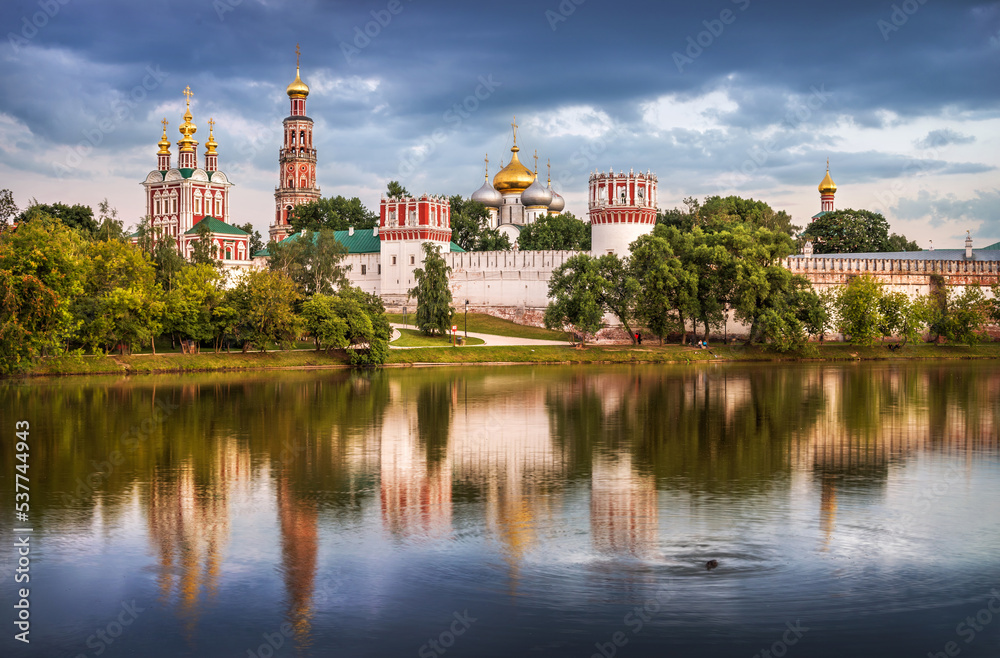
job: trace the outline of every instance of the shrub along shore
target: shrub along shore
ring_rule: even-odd
[[[844,343],[811,344],[797,353],[780,353],[761,346],[715,345],[702,349],[673,345],[658,346],[598,345],[580,349],[569,346],[504,346],[432,347],[390,351],[385,367],[533,364],[672,364],[747,362],[826,362],[870,360],[961,359],[1000,359],[1000,342],[972,346],[945,344],[919,344],[892,351],[885,345],[860,347]],[[25,374],[29,377],[100,374],[142,374],[223,371],[350,368],[350,358],[343,352],[317,352],[310,349],[259,353],[144,354],[127,356],[67,356],[42,359]]]

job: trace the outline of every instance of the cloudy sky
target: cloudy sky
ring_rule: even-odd
[[[568,199],[568,210],[585,217],[587,176],[592,170],[651,170],[658,175],[660,207],[680,206],[684,197],[737,194],[765,200],[803,225],[820,208],[817,188],[829,157],[839,207],[883,211],[893,228],[925,246],[960,246],[968,229],[980,246],[1000,238],[1000,3],[963,0],[843,0],[837,3],[749,0],[632,3],[601,0],[547,0],[474,3],[391,0],[286,3],[279,0],[184,0],[152,3],[114,0],[5,0],[0,9],[0,187],[12,189],[21,208],[31,199],[95,205],[106,196],[130,225],[145,212],[140,183],[155,164],[161,117],[170,121],[169,137],[177,142],[185,86],[191,86],[198,141],[205,144],[209,116],[215,119],[221,167],[236,184],[231,197],[236,222],[252,221],[264,234],[272,215],[281,121],[289,112],[285,87],[294,77],[296,42],[301,44],[303,77],[312,89],[306,109],[315,122],[323,194],[357,196],[374,209],[387,181],[398,178],[412,193],[470,194],[482,184],[485,154],[489,153],[491,176],[510,156],[512,116],[517,115],[522,156],[551,159],[553,184]]]

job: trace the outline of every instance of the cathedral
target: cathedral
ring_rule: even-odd
[[[142,184],[145,189],[147,218],[155,240],[170,240],[184,257],[190,258],[199,238],[199,223],[208,228],[208,235],[216,254],[225,270],[239,272],[251,267],[253,256],[250,252],[250,234],[231,224],[229,195],[232,185],[225,173],[219,170],[218,144],[214,137],[214,119],[209,119],[209,135],[205,145],[203,167],[198,166],[197,142],[194,138],[197,128],[193,121],[190,104],[193,93],[188,86],[183,92],[186,98],[186,108],[179,130],[182,138],[176,143],[179,155],[175,167],[172,162],[171,143],[167,136],[168,119],[162,119],[163,133],[158,145],[156,170],[150,171]],[[136,233],[130,236],[133,244],[137,244],[140,236]]]

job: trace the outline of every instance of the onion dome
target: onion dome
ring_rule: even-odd
[[[525,208],[542,207],[548,208],[552,202],[553,198],[551,191],[542,185],[536,175],[534,182],[521,194],[521,203]]]
[[[206,155],[216,155],[217,153],[216,149],[218,144],[214,139],[214,126],[215,122],[213,118],[210,118],[208,122],[210,126],[210,132],[209,139],[205,142],[206,150]]]
[[[161,139],[158,144],[159,148],[157,155],[170,155],[170,150],[169,150],[171,143],[167,136],[166,127],[168,123],[165,117],[162,121],[163,127],[163,131]]]
[[[493,187],[501,193],[512,192],[522,192],[529,188],[535,177],[531,171],[519,161],[517,154],[520,150],[515,141],[515,145],[511,148],[512,158],[510,163],[499,172],[494,178],[493,183]]]
[[[194,151],[198,142],[191,137],[196,133],[197,129],[196,125],[192,123],[193,116],[190,111],[190,98],[193,94],[188,86],[183,92],[187,99],[187,105],[185,113],[183,116],[184,122],[180,125],[179,130],[183,137],[177,143],[181,151]]]
[[[472,196],[472,200],[480,203],[487,207],[494,208],[498,208],[502,205],[503,199],[502,195],[490,184],[488,173],[488,156],[486,162],[486,167],[485,180],[483,186],[476,191]]]
[[[828,164],[826,174],[818,188],[821,194],[835,194],[837,187],[830,175],[829,168],[829,161]]]
[[[285,91],[290,98],[306,98],[309,94],[310,90],[308,86],[301,80],[299,66],[297,65],[295,80],[289,84]]]
[[[561,213],[565,208],[565,199],[551,188],[551,162],[547,162],[548,172],[547,188],[552,196],[552,200],[549,206],[549,210],[554,213]]]

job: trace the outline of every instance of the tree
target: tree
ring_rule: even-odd
[[[216,335],[216,328],[214,322],[214,309],[222,303],[223,295],[222,286],[224,276],[214,267],[207,264],[191,264],[183,267],[178,274],[176,286],[165,295],[164,331],[198,343],[213,339]]]
[[[463,198],[460,194],[449,197],[452,234],[452,240],[466,251],[485,251],[508,250],[512,248],[509,238],[498,230],[489,226],[489,212],[483,204]]]
[[[1000,281],[991,287],[992,297],[989,308],[989,316],[993,323],[1000,325]]]
[[[123,221],[118,216],[117,210],[111,207],[107,197],[99,203],[99,215],[97,219],[97,228],[94,233],[95,238],[101,240],[125,240]]]
[[[765,202],[733,196],[723,197],[710,195],[698,210],[699,223],[708,229],[718,230],[734,222],[741,222],[756,228],[764,228],[772,231],[786,234],[790,236],[799,231],[800,227],[791,224],[791,217],[784,211],[775,211]]]
[[[632,342],[636,343],[636,338],[631,326],[632,321],[635,315],[635,307],[639,291],[639,283],[629,270],[627,259],[623,260],[614,254],[607,254],[597,258],[598,272],[603,284],[599,289],[598,302],[601,307],[615,316],[628,334]]]
[[[254,254],[263,249],[265,246],[261,233],[253,227],[252,222],[248,222],[243,225],[237,227],[250,235],[249,244],[249,256],[252,258]]]
[[[118,239],[89,243],[87,256],[88,268],[83,294],[74,300],[74,313],[80,322],[78,336],[82,343],[95,352],[118,347],[123,353],[149,343],[161,332],[161,320],[164,308],[162,287],[157,283],[153,264],[147,254]]]
[[[586,254],[581,254],[570,258],[553,271],[549,286],[549,296],[552,301],[548,304],[544,316],[545,326],[550,329],[563,329],[568,325],[573,327],[581,333],[580,342],[584,343],[585,335],[596,333],[601,327],[604,310],[601,304],[601,297],[605,283],[601,275],[598,260]]]
[[[967,286],[960,295],[955,289],[949,293],[947,313],[943,326],[943,333],[947,340],[972,346],[987,338],[983,330],[990,314],[990,304],[983,293],[979,284],[972,284]]]
[[[6,225],[19,214],[19,210],[14,201],[12,192],[8,189],[2,189],[0,192],[0,225]]]
[[[322,198],[315,201],[295,206],[289,216],[289,223],[295,232],[309,230],[318,231],[323,229],[336,230],[346,230],[351,227],[358,229],[373,229],[377,224],[379,219],[378,214],[371,211],[363,205],[359,198],[355,197],[350,199],[340,196],[326,198]]]
[[[244,338],[248,346],[264,351],[273,342],[287,347],[292,344],[297,332],[299,320],[294,311],[294,304],[299,298],[295,282],[282,271],[249,271],[240,279],[227,299],[226,305],[232,307],[241,319],[236,329]]]
[[[872,346],[875,340],[881,338],[890,327],[897,323],[892,319],[887,319],[884,314],[883,289],[881,282],[868,275],[853,277],[845,287],[839,290],[835,298],[835,307],[839,330],[847,336],[852,344],[863,346]]]
[[[544,216],[539,218],[534,222],[523,227],[518,238],[519,248],[523,250],[567,250],[590,251],[591,247],[591,233],[589,224],[582,222],[570,213],[566,212],[561,214]]]
[[[345,349],[349,343],[347,338],[348,326],[346,320],[338,314],[333,297],[322,294],[318,294],[303,303],[301,313],[304,328],[313,338],[316,350]]]
[[[903,339],[900,346],[904,346],[909,342],[920,342],[921,334],[928,321],[929,315],[929,307],[926,299],[921,297],[911,298],[901,291],[883,291],[882,297],[879,304],[878,311],[882,319],[880,330],[883,336],[899,336]]]
[[[307,230],[297,237],[267,244],[270,256],[269,267],[272,271],[281,271],[290,277],[296,284],[304,297],[310,297],[316,294],[330,294],[347,284],[346,272],[342,262],[347,253],[347,248],[337,240],[333,231],[329,229],[322,229],[318,231]]]
[[[410,195],[406,188],[401,185],[398,181],[392,180],[387,185],[387,196],[391,198],[402,198],[409,197]]]
[[[637,281],[640,291],[636,311],[637,320],[662,341],[669,333],[685,331],[685,318],[693,317],[696,312],[697,279],[674,252],[665,234],[668,229],[657,226],[652,234],[643,235],[631,245],[631,256],[629,262],[630,274]]]
[[[60,352],[75,330],[77,322],[72,310],[74,299],[83,291],[88,262],[86,255],[87,246],[82,236],[55,219],[39,213],[31,222],[21,225],[14,231],[0,232],[0,357],[0,371],[9,373],[27,367],[37,357]]]
[[[811,222],[803,233],[803,238],[813,241],[814,254],[844,253],[865,253],[916,250],[916,244],[907,240],[905,236],[889,235],[889,225],[884,216],[879,213],[863,210],[846,209],[826,213]]]
[[[96,234],[99,227],[97,222],[94,218],[92,209],[88,206],[78,204],[71,206],[62,203],[42,204],[33,198],[28,207],[18,215],[16,222],[20,224],[41,216],[46,216],[57,219],[68,227],[80,230],[89,237]]]
[[[377,365],[385,362],[388,354],[388,343],[391,333],[380,299],[373,295],[369,295],[356,288],[350,287],[333,296],[317,295],[303,303],[302,314],[305,326],[314,338],[318,350],[342,349],[347,351],[353,365]]]
[[[212,238],[212,233],[208,221],[203,220],[198,222],[195,227],[198,238],[193,243],[191,255],[191,262],[199,265],[206,264],[217,268],[220,264],[218,257],[218,246]]]
[[[453,311],[451,307],[452,299],[448,276],[451,271],[438,247],[429,242],[422,244],[424,254],[423,267],[414,270],[414,275],[417,285],[409,291],[409,296],[417,299],[416,325],[424,334],[433,335],[438,332],[445,334],[449,333]]]
[[[671,210],[663,210],[658,212],[656,221],[657,225],[662,225],[676,228],[682,231],[691,231],[695,226],[700,224],[700,203],[696,197],[686,197],[683,202],[687,208],[682,209],[676,207]]]

